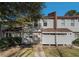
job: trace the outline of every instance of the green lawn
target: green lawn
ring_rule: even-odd
[[[57,48],[53,46],[54,47],[44,47],[44,51],[46,56],[49,57],[57,57],[61,56],[62,57],[79,57],[79,49],[73,48],[72,49],[67,47],[58,47],[58,50]]]
[[[62,47],[58,47],[58,49],[54,46],[52,46],[48,47],[50,46],[44,47],[46,46],[43,47],[44,51],[46,57],[79,57],[79,49],[74,48]],[[20,48],[22,49],[18,48],[11,48],[13,49],[8,49],[10,50],[6,51],[3,52],[4,56],[15,57],[34,57],[35,50],[34,52],[33,48]],[[11,50],[15,52],[11,53]],[[7,54],[8,52],[8,56]],[[10,54],[11,54],[11,55],[10,56]]]
[[[68,48],[62,48],[64,49],[60,49],[60,50],[64,57],[79,57],[79,49],[73,48],[72,49]]]

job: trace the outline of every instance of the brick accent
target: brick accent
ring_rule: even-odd
[[[48,16],[49,17],[50,17],[54,18],[54,29],[56,29],[57,25],[57,20],[56,22],[57,19],[56,12],[51,12],[53,13],[49,13]]]

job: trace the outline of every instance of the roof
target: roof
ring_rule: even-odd
[[[13,31],[18,32],[22,30],[22,27],[16,27],[14,28],[10,28],[2,30],[4,32]]]
[[[66,28],[56,28],[58,29],[50,28],[45,28],[47,29],[42,29],[42,32],[72,32],[72,31]]]
[[[79,16],[57,16],[57,19],[70,19],[74,20],[75,19],[79,19]],[[44,16],[41,18],[45,19],[43,18],[48,19],[54,19],[54,17],[52,16]]]
[[[77,19],[78,18],[79,20],[79,15],[74,15],[76,16],[57,16],[57,19]],[[56,11],[54,12],[52,12],[48,14],[48,16],[43,17],[45,18],[53,18],[54,19],[56,15]]]
[[[74,20],[75,19],[79,19],[79,16],[57,16],[58,19],[70,19]]]

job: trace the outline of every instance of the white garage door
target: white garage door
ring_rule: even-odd
[[[55,33],[43,33],[42,36],[42,44],[55,44]],[[57,44],[65,44],[67,39],[66,35],[67,37],[66,33],[56,33],[56,40]]]
[[[52,35],[48,35],[42,34],[42,44],[55,44],[55,42],[54,37],[56,36]]]

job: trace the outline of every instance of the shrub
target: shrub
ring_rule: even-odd
[[[7,37],[5,38],[0,39],[0,49],[7,48],[12,46],[16,46],[14,45],[19,44],[17,45],[21,44],[22,38],[20,37]]]
[[[15,44],[21,44],[22,38],[20,37],[14,37],[13,39],[15,42]]]
[[[72,42],[73,44],[78,45],[79,45],[79,38],[78,38]]]
[[[8,47],[8,42],[6,38],[2,38],[0,41],[0,49]]]

